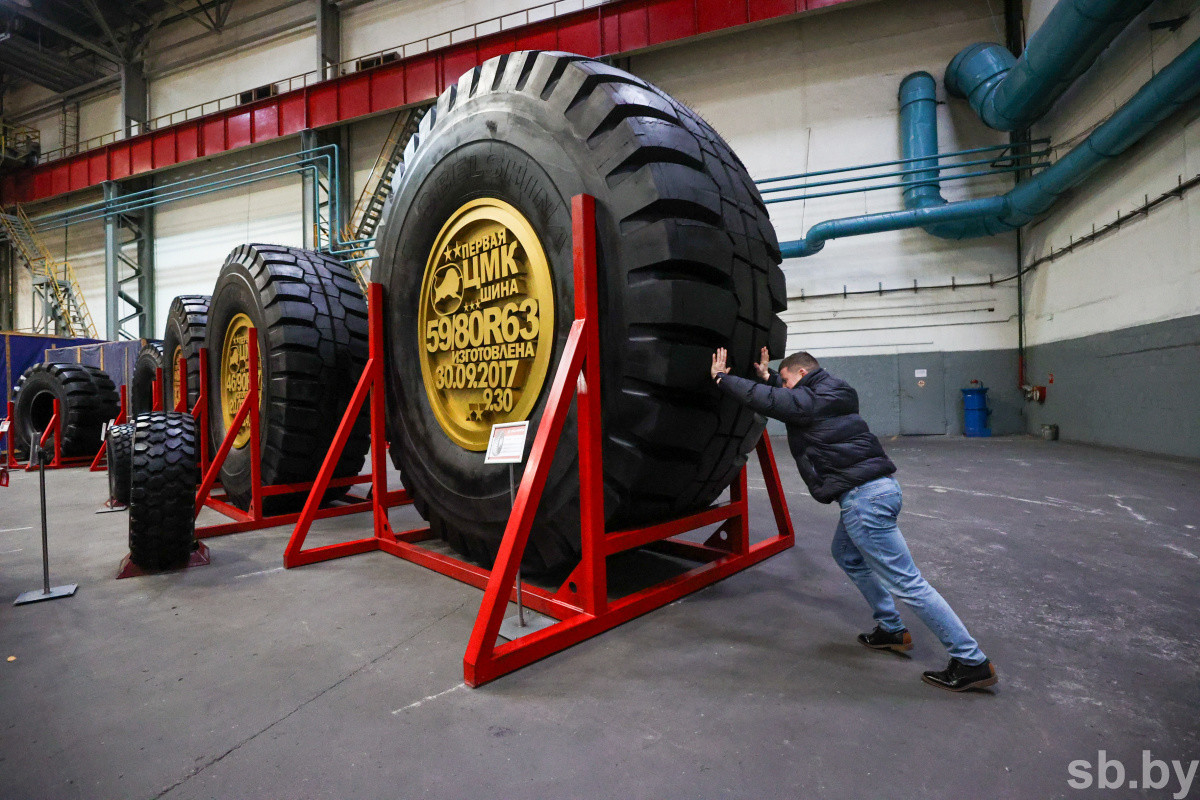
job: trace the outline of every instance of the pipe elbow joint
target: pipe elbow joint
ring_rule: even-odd
[[[955,96],[965,98],[983,122],[994,129],[1009,130],[1012,125],[998,111],[996,105],[996,91],[1017,63],[1016,59],[1006,47],[997,43],[984,42],[971,45],[956,54],[947,67],[944,81],[948,92]]]

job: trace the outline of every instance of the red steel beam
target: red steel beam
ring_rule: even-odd
[[[704,34],[861,0],[622,0],[567,14],[414,56],[150,132],[4,176],[0,181],[0,204],[33,202],[168,167],[296,134],[303,130],[338,124],[433,99],[462,74],[497,55],[518,50],[562,50],[595,57],[632,52]]]

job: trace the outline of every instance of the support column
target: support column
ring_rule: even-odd
[[[106,334],[111,339],[154,338],[154,259],[153,210],[148,208],[127,212],[113,211],[123,192],[116,182],[106,182],[103,187],[108,212],[105,217]],[[151,188],[151,178],[128,182],[125,188],[130,193]]]
[[[17,286],[15,262],[11,245],[7,241],[0,245],[0,330],[12,330],[16,328],[16,306]]]
[[[148,88],[144,73],[144,61],[127,62],[121,66],[121,101],[122,125],[126,137],[134,136],[145,131],[148,119]]]
[[[104,338],[115,340],[119,338],[119,263],[118,259],[119,247],[118,219],[114,214],[105,214],[105,327]],[[103,191],[106,209],[112,206],[119,193],[117,182],[110,181],[103,184]]]
[[[330,0],[316,0],[316,29],[317,63],[323,79],[337,78],[338,65],[341,61],[341,53],[340,42],[341,36],[340,13],[336,5]]]

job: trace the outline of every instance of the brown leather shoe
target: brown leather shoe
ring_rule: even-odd
[[[858,641],[866,647],[876,650],[886,650],[896,652],[903,652],[913,649],[912,636],[906,628],[896,632],[888,632],[878,626],[870,633],[857,635]]]
[[[969,665],[952,657],[946,669],[941,671],[925,671],[922,676],[923,681],[933,686],[955,692],[960,692],[994,686],[998,681],[996,671],[989,659],[978,665]]]

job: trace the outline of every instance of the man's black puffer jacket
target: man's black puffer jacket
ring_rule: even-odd
[[[770,385],[731,375],[722,376],[719,387],[759,413],[786,423],[790,449],[812,496],[821,503],[830,503],[852,488],[895,472],[896,468],[860,414],[857,393],[848,383],[819,368],[804,377],[793,389],[783,388],[777,373],[772,372]]]

